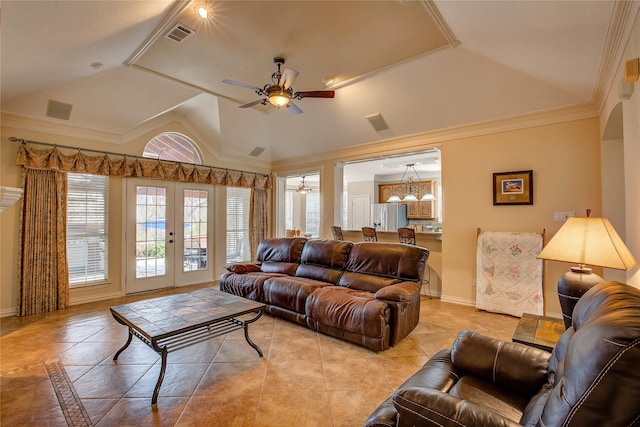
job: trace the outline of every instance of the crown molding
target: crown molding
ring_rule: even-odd
[[[334,161],[357,160],[400,153],[409,154],[425,150],[430,147],[438,146],[447,141],[481,136],[530,128],[598,117],[599,113],[592,104],[581,104],[559,108],[551,109],[494,120],[483,121],[431,131],[427,132],[366,143],[314,155],[314,161]],[[309,163],[309,156],[302,156],[272,162],[273,170],[289,167],[294,164]]]
[[[73,138],[85,139],[103,143],[118,144],[122,144],[122,140],[120,135],[116,133],[101,131],[68,124],[58,123],[43,119],[40,119],[18,114],[6,112],[1,112],[2,127],[9,127],[19,129],[45,133]]]
[[[592,103],[597,106],[599,113],[603,111],[608,95],[617,83],[616,74],[617,76],[623,59],[623,55],[635,22],[636,17],[640,12],[640,2],[636,1],[620,0],[616,0],[614,4],[608,31],[603,50],[601,61],[592,96]]]
[[[459,46],[460,42],[455,35],[442,16],[440,12],[435,4],[432,0],[424,0],[423,4],[437,27],[438,27],[443,36],[447,39],[448,45],[450,47],[454,47]]]

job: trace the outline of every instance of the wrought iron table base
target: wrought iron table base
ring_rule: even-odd
[[[240,320],[233,318],[212,321],[195,326],[186,330],[179,330],[150,340],[140,333],[137,330],[113,312],[113,317],[121,324],[128,327],[128,338],[125,344],[114,355],[113,360],[117,362],[118,357],[131,343],[133,336],[135,336],[161,356],[161,370],[154,391],[151,404],[156,404],[162,383],[165,375],[168,353],[241,329],[243,329],[245,338],[248,344],[255,349],[260,357],[264,356],[259,346],[252,341],[248,334],[248,325],[258,320],[261,316],[263,311],[259,310],[256,316],[248,320]]]

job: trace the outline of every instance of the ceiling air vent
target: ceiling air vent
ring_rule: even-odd
[[[195,34],[195,31],[190,29],[183,25],[178,23],[170,30],[163,36],[166,38],[172,40],[178,43],[182,43]]]
[[[255,157],[256,157],[260,156],[265,149],[266,148],[262,147],[256,146],[250,153],[249,155]]]
[[[381,114],[382,113],[377,113],[366,116],[366,118],[370,123],[376,131],[380,132],[381,131],[389,129],[388,125]]]
[[[46,115],[50,117],[65,120],[69,120],[72,108],[72,104],[69,104],[52,100],[49,100],[48,103]]]

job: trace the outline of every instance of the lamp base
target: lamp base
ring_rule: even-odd
[[[600,276],[592,273],[590,268],[578,267],[572,267],[571,271],[564,274],[558,279],[558,294],[564,322],[566,330],[572,325],[572,314],[575,306],[582,295],[595,285],[604,281]]]

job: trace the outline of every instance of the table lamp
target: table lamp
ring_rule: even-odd
[[[572,313],[575,305],[582,295],[593,286],[603,281],[601,277],[592,273],[592,269],[584,265],[598,266],[627,271],[638,263],[615,230],[607,218],[595,217],[589,217],[590,210],[587,210],[587,217],[570,217],[543,249],[536,258],[541,259],[575,263],[579,265],[571,267],[571,271],[564,274],[558,279],[558,293],[564,322],[567,329],[571,326]]]

